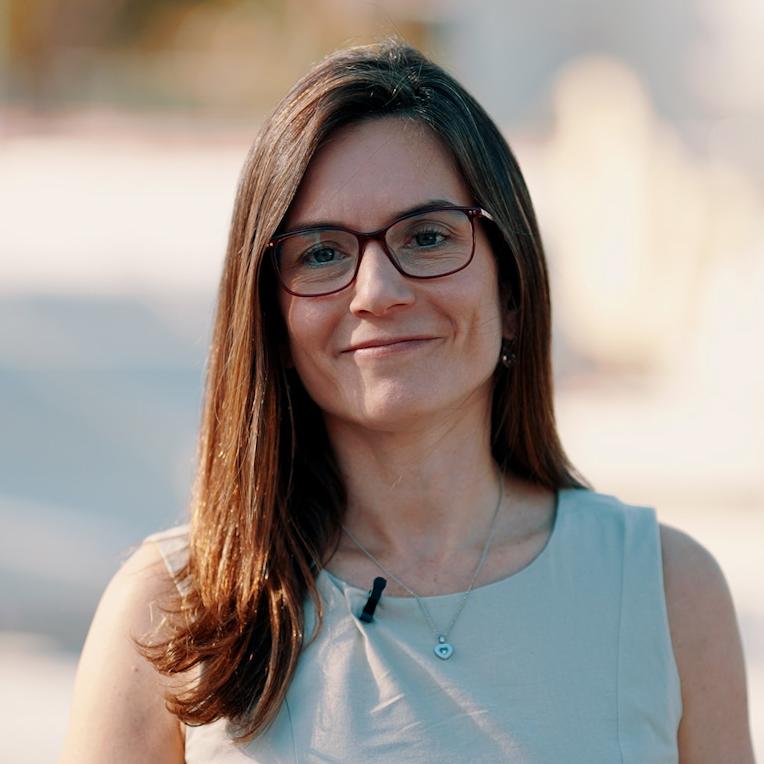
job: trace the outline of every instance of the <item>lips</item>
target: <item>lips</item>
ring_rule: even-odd
[[[409,343],[421,342],[437,338],[429,335],[414,335],[412,336],[386,337],[376,338],[355,342],[341,352],[353,352],[359,350],[366,350],[374,348],[381,348],[397,346],[402,347]]]

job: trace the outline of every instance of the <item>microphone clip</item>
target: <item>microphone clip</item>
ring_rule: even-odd
[[[382,577],[376,577],[373,582],[372,590],[369,593],[369,597],[359,617],[364,623],[369,623],[373,622],[373,615],[382,593],[387,583],[386,579]]]

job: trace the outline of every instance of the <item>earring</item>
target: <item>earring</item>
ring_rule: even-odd
[[[502,341],[500,361],[503,366],[508,369],[514,365],[517,359],[517,354],[511,350],[514,341],[506,339]]]

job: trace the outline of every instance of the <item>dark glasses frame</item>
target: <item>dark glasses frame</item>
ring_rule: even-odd
[[[362,232],[340,225],[323,225],[306,227],[282,233],[271,238],[266,248],[270,250],[274,270],[283,289],[290,294],[300,297],[319,297],[337,293],[349,287],[355,280],[368,243],[372,241],[377,241],[392,264],[404,277],[421,280],[440,278],[459,272],[468,266],[474,257],[475,247],[475,219],[482,218],[493,222],[493,218],[484,208],[447,205],[438,205],[418,209],[397,218],[384,227],[370,232]],[[463,211],[469,218],[472,229],[472,245],[469,257],[465,263],[452,270],[434,275],[415,275],[407,273],[387,246],[386,235],[390,228],[407,219],[426,213],[441,211]],[[324,292],[305,294],[294,291],[285,285],[280,271],[276,245],[291,237],[317,231],[341,231],[355,236],[358,243],[358,257],[355,269],[349,281],[341,287]]]

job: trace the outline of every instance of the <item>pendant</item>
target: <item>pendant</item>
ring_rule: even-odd
[[[451,644],[447,642],[445,635],[438,636],[438,642],[433,649],[434,654],[439,658],[443,660],[448,660],[453,654],[454,650]]]

